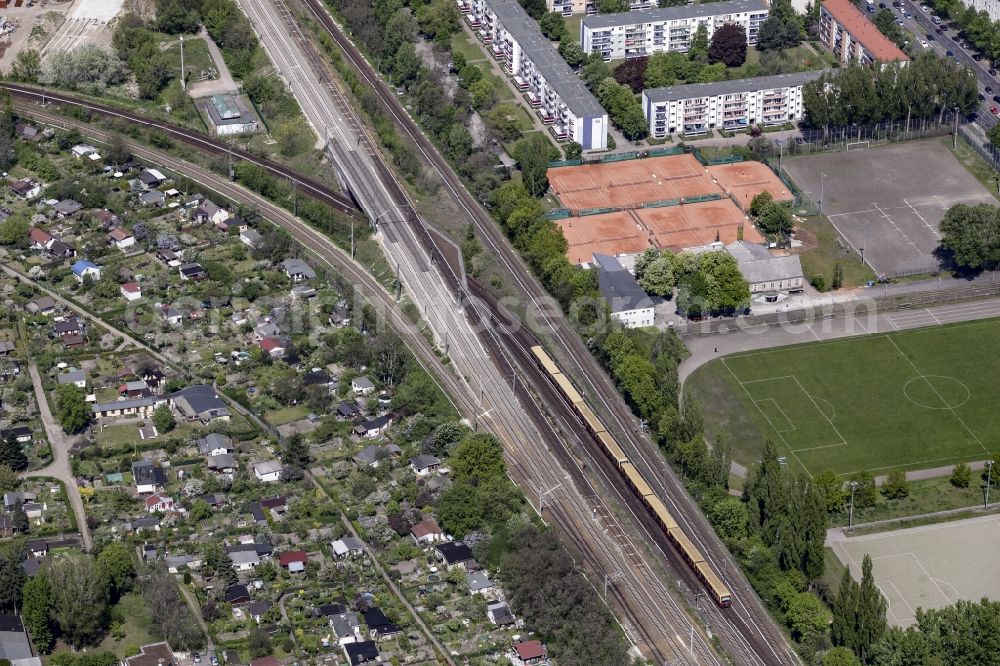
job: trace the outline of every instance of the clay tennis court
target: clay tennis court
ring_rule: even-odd
[[[791,202],[795,199],[791,192],[774,173],[771,169],[761,162],[753,161],[745,161],[735,163],[710,166],[706,168],[711,176],[724,191],[726,195],[732,195],[740,207],[744,210],[748,209],[753,198],[757,194],[765,191],[770,193],[776,202]]]
[[[658,208],[639,209],[634,212],[644,226],[649,230],[658,246],[678,253],[687,248],[706,245],[718,240],[725,245],[738,240],[741,226],[743,231],[742,239],[754,243],[764,242],[762,236],[746,219],[745,215],[729,198],[713,201]]]
[[[640,226],[636,219],[626,211],[556,220],[556,224],[561,228],[568,244],[567,257],[572,264],[591,264],[595,252],[612,256],[640,253],[651,245],[649,232]]]
[[[616,208],[722,192],[703,166],[691,154],[685,154],[608,163],[552,168],[547,172],[551,189],[563,207],[577,211],[590,208]]]

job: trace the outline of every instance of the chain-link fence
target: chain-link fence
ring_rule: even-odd
[[[854,125],[832,128],[800,128],[801,136],[794,139],[770,139],[770,153],[776,155],[781,152],[785,155],[806,155],[814,153],[858,149],[877,145],[930,138],[951,134],[955,127],[955,114],[947,113],[940,117],[936,116],[929,118],[912,118],[900,121],[895,120],[887,121],[871,126]]]
[[[989,141],[982,132],[979,127],[965,126],[960,126],[959,131],[959,137],[970,147],[989,165],[996,171],[1000,171],[1000,149]],[[998,192],[1000,192],[1000,183],[998,183]]]

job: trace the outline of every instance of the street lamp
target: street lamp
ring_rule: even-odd
[[[825,180],[827,176],[825,173],[821,173],[821,191],[819,205],[819,211],[822,216],[823,213],[823,208],[825,196]]]
[[[987,469],[987,483],[985,491],[985,496],[984,509],[988,510],[989,500],[989,493],[991,482],[991,471],[994,461],[992,460],[988,460],[985,462]]]
[[[851,495],[849,517],[849,526],[848,531],[853,531],[853,516],[854,504],[855,492],[858,482],[852,480],[850,483],[851,491]]]

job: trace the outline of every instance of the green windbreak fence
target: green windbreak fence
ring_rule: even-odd
[[[571,216],[573,212],[569,209],[565,209],[561,208],[551,210],[545,214],[545,219],[552,220],[565,219]]]
[[[612,207],[605,208],[597,208],[581,209],[579,212],[579,216],[587,216],[608,213],[614,212],[619,209]]]
[[[648,150],[647,155],[650,157],[654,157],[675,155],[684,153],[684,146],[678,144],[677,146],[665,147]]]
[[[712,158],[707,158],[706,166],[735,163],[745,161],[743,157],[738,155],[730,155],[728,156],[720,156]]]
[[[722,195],[718,193],[707,193],[707,194],[691,196],[683,199],[683,203],[687,204],[694,203],[718,200],[722,198]]]
[[[625,161],[636,159],[640,156],[636,151],[623,153],[606,155],[601,158],[602,163]]]
[[[577,166],[583,164],[583,159],[570,159],[568,160],[561,160],[551,161],[547,164],[549,168],[554,168],[568,166]]]
[[[643,208],[658,208],[682,205],[682,199],[673,199],[671,200],[663,200],[647,203],[643,205]]]

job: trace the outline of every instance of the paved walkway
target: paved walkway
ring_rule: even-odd
[[[36,471],[24,473],[24,477],[51,477],[57,479],[63,483],[80,532],[85,550],[90,552],[92,543],[83,502],[75,478],[72,473],[70,461],[70,450],[76,440],[65,435],[60,425],[56,422],[47,402],[40,375],[35,364],[31,363],[28,369],[31,377],[40,414],[52,451],[53,461],[46,467]]]
[[[224,60],[220,50],[214,41],[208,34],[203,26],[197,35],[203,39],[207,46],[215,67],[218,72],[218,78],[211,80],[199,82],[190,82],[188,86],[189,95],[193,98],[205,97],[220,94],[235,92],[239,90]]]

